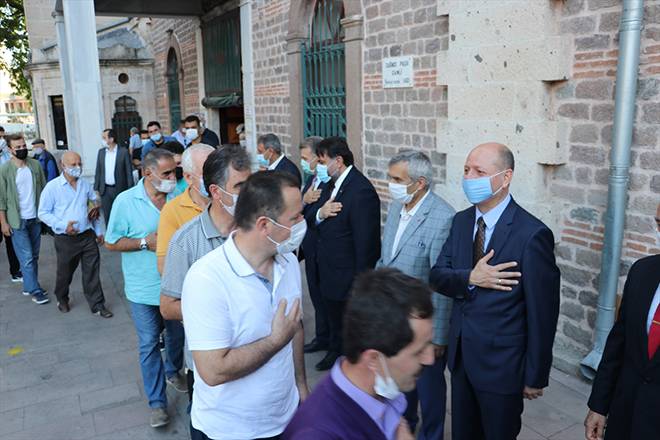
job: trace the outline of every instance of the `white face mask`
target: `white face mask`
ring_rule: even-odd
[[[104,139],[102,139],[102,146],[106,148],[109,146],[107,141]]]
[[[194,128],[187,128],[185,132],[185,138],[189,141],[191,141],[197,139],[198,135],[198,130]]]
[[[34,155],[41,155],[39,154],[43,153],[43,148],[36,147],[38,148],[33,148],[33,151]]]
[[[225,210],[233,217],[235,213],[235,209],[237,202],[238,198],[238,194],[236,194],[230,193],[219,186],[218,187],[223,193],[228,195],[231,196],[232,200],[232,205],[225,205],[220,199],[220,202]]]
[[[72,178],[77,179],[81,176],[82,172],[82,171],[81,167],[66,167],[65,170],[66,174],[67,174],[72,177]]]
[[[304,219],[289,228],[276,222],[275,220],[268,218],[275,225],[288,230],[291,231],[290,237],[286,240],[279,243],[270,237],[267,237],[270,241],[276,245],[278,254],[285,254],[297,250],[304,238],[307,230],[307,224]]]
[[[154,188],[159,192],[164,193],[170,194],[169,193],[173,192],[176,186],[176,181],[167,179],[162,179],[154,178],[156,179],[158,183],[153,183]]]
[[[392,199],[397,201],[405,205],[411,202],[414,196],[418,190],[415,190],[411,195],[407,191],[408,187],[416,183],[414,182],[408,185],[390,182],[388,185],[390,195]]]
[[[401,393],[398,386],[390,374],[386,363],[383,355],[379,353],[379,359],[386,375],[386,377],[382,377],[377,372],[375,375],[375,379],[374,390],[376,394],[388,400],[392,400],[398,397]]]

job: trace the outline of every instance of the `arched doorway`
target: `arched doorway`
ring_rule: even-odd
[[[311,17],[310,34],[308,39],[303,41],[301,45],[302,70],[303,116],[303,137],[314,136],[328,137],[333,136],[339,136],[346,137],[346,105],[344,32],[340,21],[344,18],[344,8],[342,0],[317,0]]]
[[[112,120],[112,126],[118,136],[116,140],[119,145],[128,147],[128,141],[130,137],[130,128],[135,127],[142,129],[142,120],[137,109],[137,105],[136,100],[129,96],[125,95],[114,101],[115,111]]]
[[[175,50],[172,48],[168,52],[166,73],[168,101],[170,121],[170,129],[173,131],[179,127],[179,122],[181,118],[180,79],[179,74],[179,65],[177,55]]]

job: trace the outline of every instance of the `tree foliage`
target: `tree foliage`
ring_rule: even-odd
[[[0,0],[0,45],[9,52],[11,58],[8,62],[0,58],[0,68],[10,73],[11,85],[17,93],[26,97],[30,98],[30,86],[28,81],[24,74],[24,70],[29,60],[29,46],[25,21],[25,14],[23,4],[23,0]]]

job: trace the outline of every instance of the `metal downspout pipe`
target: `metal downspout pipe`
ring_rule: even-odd
[[[628,186],[632,136],[635,106],[643,13],[643,0],[624,0],[619,33],[619,50],[617,66],[615,108],[608,188],[608,203],[605,221],[604,242],[599,283],[599,294],[595,327],[595,337],[593,349],[581,362],[580,370],[586,378],[593,380],[600,362],[607,339],[615,320],[615,309],[623,239]]]

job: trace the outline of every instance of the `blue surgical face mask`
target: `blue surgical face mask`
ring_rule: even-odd
[[[313,174],[310,163],[307,161],[303,159],[301,159],[301,162],[300,162],[303,173],[307,174],[308,175]]]
[[[162,138],[162,134],[160,133],[156,133],[152,135],[151,134],[150,139],[155,142],[159,142]]]
[[[199,179],[199,194],[206,198],[211,198],[207,190],[206,189],[204,181],[203,176],[200,176]]]
[[[259,166],[264,167],[268,167],[270,164],[268,160],[264,157],[264,154],[257,154],[257,156],[256,156]]]
[[[489,199],[498,193],[502,189],[502,185],[496,192],[492,192],[491,179],[507,171],[508,170],[504,170],[493,175],[477,178],[467,179],[463,176],[462,184],[464,192],[470,203],[477,204]]]
[[[325,183],[329,182],[331,178],[328,173],[328,169],[326,165],[318,163],[316,167],[316,176],[321,182]]]

